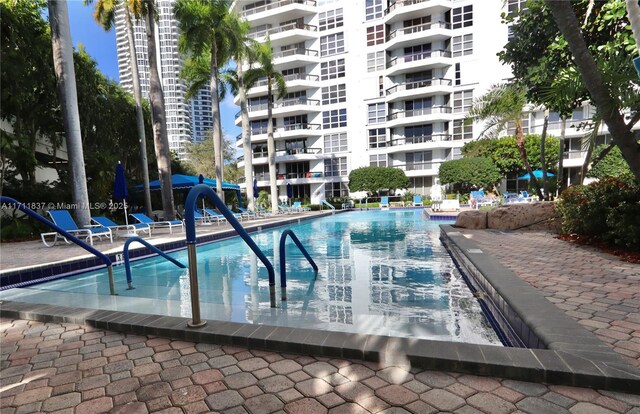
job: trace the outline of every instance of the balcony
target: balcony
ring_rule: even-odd
[[[451,117],[447,115],[452,114],[452,108],[448,106],[434,106],[430,107],[400,111],[392,113],[387,116],[387,127],[394,127],[400,124],[407,125],[418,124],[426,122],[449,121]]]
[[[304,64],[313,63],[319,63],[319,54],[318,50],[314,50],[301,48],[295,48],[274,53],[273,56],[274,64],[281,70],[287,69],[300,66]]]
[[[259,14],[279,8],[283,8],[287,6],[292,6],[282,10],[282,12],[289,12],[288,15],[292,19],[304,16],[303,12],[313,12],[309,8],[313,8],[317,5],[315,0],[283,0],[253,8],[243,10],[240,15],[255,24],[260,18]],[[268,13],[271,15],[275,13]]]
[[[391,99],[387,100],[390,102],[401,99],[410,97],[415,98],[432,95],[439,93],[447,94],[451,92],[450,88],[452,84],[452,80],[443,78],[433,78],[435,79],[422,80],[418,81],[401,83],[387,89],[385,94]]]
[[[451,0],[391,0],[388,7],[385,11],[385,23],[388,24],[416,17],[423,17],[426,8],[430,14],[442,14],[451,9]]]
[[[318,100],[303,98],[299,98],[295,99],[290,99],[277,102],[273,104],[274,115],[278,115],[286,112],[289,115],[294,115],[306,113],[315,108],[307,108],[310,107],[315,107],[320,105],[320,101]],[[263,111],[267,111],[269,105],[265,103],[264,104],[254,105],[250,105],[248,109],[250,116],[259,117],[263,117],[267,114],[255,114],[255,112]],[[237,121],[241,116],[241,110],[235,114],[235,120]],[[293,108],[296,106],[302,106],[299,108]],[[254,111],[254,115],[250,113]]]
[[[310,39],[315,39],[315,32],[317,32],[317,26],[310,25],[297,22],[295,22],[254,32],[248,34],[248,37],[261,42],[267,36],[269,36],[273,46],[284,44],[286,38],[286,43],[293,44],[303,42]]]
[[[391,165],[395,168],[398,168],[406,172],[408,177],[423,176],[433,175],[437,175],[442,162],[426,161],[420,162],[415,162],[398,165]]]
[[[448,66],[451,66],[451,52],[447,50],[442,49],[440,50],[436,50],[399,56],[394,57],[387,62],[387,76],[397,75],[414,71],[418,69],[424,69]]]
[[[311,135],[321,135],[322,133],[320,124],[302,123],[298,124],[291,124],[282,126],[274,127],[274,134],[275,138],[281,138],[304,137]],[[250,130],[249,135],[253,137],[263,135],[265,136],[258,138],[258,140],[266,140],[267,128],[263,127]],[[236,142],[242,141],[242,134],[238,134],[236,137]]]
[[[397,29],[389,33],[386,38],[387,46],[386,44],[387,49],[392,49],[418,45],[425,42],[427,38],[429,41],[442,40],[450,38],[450,24],[443,21],[437,21],[414,26]]]
[[[413,151],[417,149],[426,147],[430,148],[445,147],[449,147],[452,136],[448,134],[432,134],[430,135],[426,135],[410,137],[403,137],[390,140],[385,143],[389,153],[396,153],[409,151]]]
[[[284,79],[287,85],[287,92],[295,92],[305,90],[310,87],[317,87],[317,83],[319,80],[319,76],[302,73],[297,73],[284,76]],[[268,81],[267,79],[260,79],[253,84],[247,94],[248,96],[252,97],[264,95],[267,93]]]

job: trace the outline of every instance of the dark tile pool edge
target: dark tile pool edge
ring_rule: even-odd
[[[308,354],[325,357],[358,359],[389,364],[403,364],[410,363],[412,367],[498,377],[522,381],[595,388],[630,393],[640,393],[640,376],[637,369],[603,351],[602,360],[599,354],[537,349],[514,348],[379,336],[249,324],[209,320],[203,328],[193,329],[186,327],[189,319],[176,317],[36,304],[4,300],[0,305],[0,316],[8,318],[36,320],[46,322],[82,324],[102,329],[139,335],[154,335],[189,341],[241,346],[284,353]]]
[[[519,335],[523,343],[540,359],[546,359],[550,362],[557,358],[573,372],[584,370],[593,371],[593,375],[602,375],[606,379],[617,370],[622,370],[635,378],[640,378],[640,370],[630,364],[592,333],[583,327],[548,300],[542,293],[532,287],[495,259],[486,253],[472,240],[463,235],[464,229],[442,224],[441,229],[441,240],[447,248],[456,263],[470,280],[495,306]],[[637,389],[633,392],[640,393]]]
[[[105,266],[99,258],[85,254],[82,258],[58,261],[53,263],[36,265],[32,267],[0,271],[0,290],[4,290],[17,287],[22,287],[96,269]],[[243,223],[245,230],[250,234],[259,231],[305,221],[331,215],[330,211],[309,216],[292,216],[279,221],[261,222],[250,221]],[[197,236],[197,244],[204,244],[228,238],[238,236],[234,229],[230,228],[219,232]],[[186,239],[178,239],[157,244],[156,247],[165,252],[170,252],[186,248]],[[133,262],[156,254],[149,249],[136,244],[130,251],[130,258]],[[105,253],[114,264],[118,264],[116,255],[121,254],[120,252]],[[335,213],[342,213],[346,211],[335,211]]]

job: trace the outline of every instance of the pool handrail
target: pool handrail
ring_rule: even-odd
[[[154,252],[173,263],[177,266],[181,268],[186,268],[186,266],[170,256],[158,248],[154,246],[145,240],[137,236],[132,236],[127,239],[123,247],[124,266],[125,266],[127,285],[128,285],[127,290],[135,289],[132,284],[132,280],[130,264],[129,251],[129,245],[134,242],[138,242],[142,244]]]
[[[335,207],[331,204],[329,203],[325,200],[321,200],[322,202],[321,207],[323,203],[324,204],[328,206],[332,211],[332,214],[335,214]]]
[[[188,251],[189,271],[191,290],[192,314],[192,321],[187,325],[194,328],[204,326],[207,322],[200,319],[200,312],[197,273],[196,238],[195,220],[194,213],[197,200],[201,196],[207,196],[215,205],[228,222],[237,232],[240,236],[267,268],[269,278],[270,296],[270,303],[272,308],[276,308],[275,297],[275,272],[272,264],[252,239],[234,215],[226,206],[216,193],[211,188],[204,184],[198,184],[191,189],[188,194],[185,203],[185,214],[186,242]]]
[[[306,249],[291,229],[285,229],[281,235],[279,245],[280,267],[281,290],[282,296],[282,300],[286,301],[286,261],[285,246],[287,235],[291,238],[302,253],[309,262],[314,270],[314,280],[317,280],[318,267],[311,257]]]
[[[28,207],[24,204],[10,197],[4,196],[0,196],[0,203],[13,205],[24,213],[48,227],[52,228],[66,238],[94,255],[104,262],[108,270],[110,293],[112,295],[116,295],[115,290],[112,262],[106,255],[61,228],[51,221],[45,218]]]

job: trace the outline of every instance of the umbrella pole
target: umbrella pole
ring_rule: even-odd
[[[128,217],[127,210],[126,199],[123,199],[124,210],[125,216],[125,222],[128,227]]]

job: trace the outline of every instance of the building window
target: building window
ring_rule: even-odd
[[[387,154],[377,154],[375,155],[370,155],[369,159],[370,165],[370,166],[387,167]]]
[[[453,113],[461,113],[465,112],[465,113],[469,111],[472,105],[473,95],[473,90],[462,91],[454,92],[453,109]]]
[[[379,71],[385,69],[385,51],[376,51],[378,52],[367,53],[367,71],[370,72]]]
[[[348,151],[348,144],[346,131],[342,133],[324,135],[324,152],[327,153],[341,152]]]
[[[454,36],[452,39],[452,56],[455,57],[470,55],[473,53],[473,34],[468,34],[461,36]]]
[[[325,164],[325,176],[347,176],[347,157],[340,157],[338,158],[331,158],[325,159],[324,166]]]
[[[386,115],[385,102],[379,102],[381,103],[369,104],[368,107],[368,123],[371,124],[381,123],[385,122]]]
[[[472,26],[473,22],[473,5],[467,5],[467,6],[455,8],[452,11],[452,28],[455,29]]]
[[[339,8],[334,10],[330,10],[319,14],[319,31],[331,30],[343,26],[343,8]]]
[[[343,127],[347,127],[347,111],[345,107],[344,109],[340,109],[328,111],[323,111],[323,129]]]
[[[336,183],[329,183],[325,184],[325,198],[328,199],[336,198],[347,197],[349,193],[348,189],[345,183],[338,182]]]
[[[406,155],[406,171],[431,169],[433,165],[432,164],[432,151],[420,151],[422,152],[408,153]]]
[[[404,128],[405,142],[407,144],[420,143],[432,141],[433,128],[432,124],[425,124],[423,125],[408,126]]]
[[[342,32],[333,34],[320,37],[320,56],[328,56],[344,52],[344,34]]]
[[[513,14],[521,11],[525,9],[526,0],[507,0],[507,11],[508,15],[512,15]]]
[[[369,148],[379,148],[386,147],[386,136],[384,128],[376,128],[374,129],[369,129],[368,132],[369,144]]]
[[[384,38],[384,25],[375,25],[377,26],[367,27],[367,46],[373,46],[379,44],[383,44],[385,39]]]
[[[284,130],[291,130],[303,128],[306,128],[307,122],[307,114],[304,115],[300,115],[284,117],[283,120]]]
[[[461,67],[460,63],[455,63],[455,85],[461,85]]]
[[[415,61],[427,58],[431,56],[432,44],[430,43],[409,47],[404,48],[404,62],[410,62]]]
[[[340,84],[338,85],[333,85],[326,87],[322,87],[322,105],[333,104],[346,101],[346,84]]]
[[[267,132],[267,128],[268,122],[267,118],[262,120],[257,120],[251,121],[251,134],[253,135],[266,134]],[[275,129],[276,123],[276,119],[273,119],[273,125]]]
[[[321,63],[321,80],[326,80],[338,78],[345,77],[345,59],[339,59],[331,61]]]
[[[453,120],[453,140],[469,139],[473,139],[473,128],[472,124],[464,125],[464,120]]]
[[[365,5],[365,16],[367,21],[383,17],[383,0],[366,0]]]

